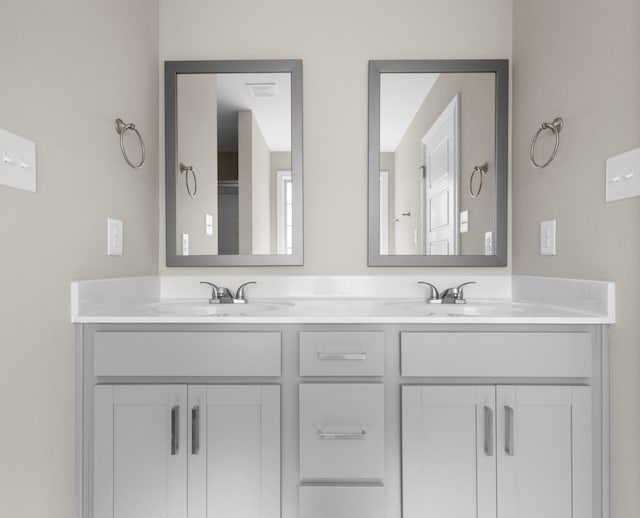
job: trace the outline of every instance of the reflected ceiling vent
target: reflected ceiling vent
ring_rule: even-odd
[[[246,83],[246,87],[248,88],[250,95],[254,98],[274,98],[278,96],[279,92],[278,85],[275,83]]]

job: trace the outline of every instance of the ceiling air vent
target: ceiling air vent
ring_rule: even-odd
[[[246,87],[249,89],[250,95],[254,98],[272,98],[277,97],[279,93],[278,86],[276,83],[246,83]]]

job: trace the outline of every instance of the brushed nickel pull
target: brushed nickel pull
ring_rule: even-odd
[[[514,411],[512,407],[505,405],[505,452],[510,456],[514,456]]]
[[[484,450],[485,454],[489,457],[494,457],[494,410],[488,406],[484,406]]]
[[[191,418],[192,421],[191,426],[191,440],[192,446],[191,451],[192,455],[198,455],[200,450],[200,432],[199,428],[200,424],[200,406],[199,405],[192,407]]]
[[[174,405],[171,410],[171,455],[177,455],[179,450],[179,405]]]
[[[320,428],[318,431],[318,438],[321,440],[364,440],[366,437],[366,432],[364,429],[360,432],[354,433],[333,433],[323,432]]]
[[[358,353],[318,353],[317,356],[318,360],[324,361],[329,360],[359,360],[361,361],[366,360],[366,353],[362,352]]]

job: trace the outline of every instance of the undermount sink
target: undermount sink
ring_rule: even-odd
[[[292,307],[294,303],[283,301],[251,301],[244,304],[210,304],[205,300],[197,299],[195,300],[179,300],[163,301],[147,305],[143,308],[151,314],[171,316],[251,316],[281,309],[287,307]]]
[[[514,302],[490,301],[479,301],[469,302],[465,304],[429,304],[424,301],[392,301],[385,304],[396,311],[412,315],[437,316],[480,316],[491,317],[510,316],[522,314],[526,311],[526,305],[521,303]]]

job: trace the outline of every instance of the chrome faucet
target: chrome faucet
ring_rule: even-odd
[[[430,288],[430,292],[426,302],[432,304],[464,304],[467,302],[464,298],[464,288],[471,284],[476,284],[472,281],[463,283],[456,287],[447,288],[440,294],[435,286],[428,282],[420,281],[417,283],[426,285]]]
[[[213,304],[243,304],[248,302],[245,296],[245,286],[252,284],[258,284],[254,281],[246,282],[237,289],[235,295],[227,287],[220,287],[212,283],[206,281],[202,281],[199,283],[209,285],[212,289],[212,293],[208,303]]]

